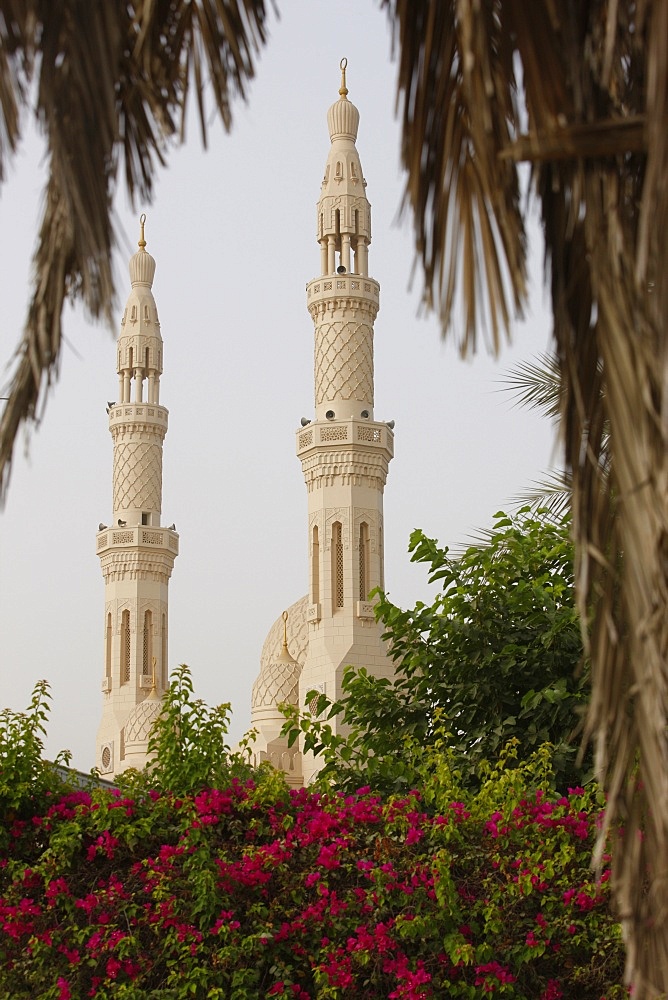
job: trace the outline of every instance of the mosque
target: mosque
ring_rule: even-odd
[[[314,325],[314,415],[296,431],[296,447],[307,489],[306,539],[309,557],[308,594],[283,613],[273,625],[263,646],[259,673],[252,690],[251,727],[256,730],[255,760],[270,760],[295,787],[309,782],[316,768],[315,762],[279,735],[284,721],[278,706],[286,702],[303,706],[310,690],[339,698],[345,666],[364,667],[377,676],[393,676],[393,669],[368,595],[375,587],[384,587],[383,546],[383,492],[393,451],[393,423],[374,419],[373,325],[379,308],[379,283],[369,276],[371,210],[356,143],[360,112],[348,99],[344,58],[338,100],[329,108],[327,119],[331,143],[317,207],[318,276],[307,284],[307,306]],[[96,767],[108,779],[130,767],[142,768],[147,762],[148,739],[168,684],[168,584],[180,546],[175,526],[161,526],[163,445],[168,425],[168,411],[160,400],[160,377],[163,371],[163,342],[152,286],[157,262],[146,250],[143,215],[138,250],[130,260],[131,291],[123,314],[117,348],[118,398],[107,405],[113,445],[113,513],[110,525],[100,524],[96,544],[105,584],[103,702],[96,749]]]

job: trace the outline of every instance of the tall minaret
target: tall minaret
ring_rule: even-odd
[[[347,98],[344,58],[339,100],[330,108],[327,115],[331,144],[317,209],[317,239],[320,246],[320,276],[307,284],[307,305],[315,327],[314,379],[315,383],[315,419],[297,432],[297,453],[300,458],[308,492],[308,543],[310,574],[308,654],[300,677],[299,703],[303,706],[307,691],[316,689],[335,699],[340,695],[343,670],[348,665],[364,667],[376,675],[393,676],[393,667],[375,621],[369,592],[383,584],[383,492],[393,451],[393,431],[387,423],[374,421],[373,326],[379,307],[379,284],[368,275],[368,250],[371,239],[370,208],[356,144],[360,112]],[[312,761],[303,763],[306,782],[315,769]]]
[[[96,765],[102,774],[110,776],[131,767],[142,767],[146,764],[148,734],[167,685],[168,584],[178,550],[178,536],[174,528],[160,527],[162,496],[162,450],[168,423],[168,410],[159,403],[160,376],[163,370],[163,346],[156,304],[151,289],[157,263],[146,249],[142,214],[139,248],[128,264],[132,288],[123,315],[117,349],[118,397],[108,407],[110,432],[113,440],[113,514],[110,527],[101,525],[97,535],[97,550],[105,583],[103,709],[97,738]]]

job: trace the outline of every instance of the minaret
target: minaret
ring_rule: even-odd
[[[157,263],[146,249],[142,214],[139,248],[128,264],[132,288],[123,315],[117,347],[118,400],[108,404],[109,426],[113,441],[113,513],[110,527],[101,525],[97,535],[97,550],[105,583],[103,709],[97,738],[96,766],[103,775],[112,776],[131,766],[141,768],[146,764],[148,732],[144,717],[155,718],[155,702],[161,698],[167,686],[168,584],[179,548],[176,530],[160,526],[162,498],[162,450],[168,423],[168,410],[159,403],[160,376],[163,370],[163,346],[156,304],[151,289]]]
[[[338,699],[345,666],[364,667],[377,676],[394,675],[368,593],[383,583],[383,492],[393,451],[393,431],[387,423],[374,420],[373,325],[379,306],[379,285],[368,273],[371,226],[370,206],[356,144],[360,112],[347,98],[344,58],[339,100],[329,109],[327,117],[331,143],[317,209],[317,238],[320,248],[320,276],[307,284],[307,305],[315,327],[314,379],[315,383],[315,419],[297,432],[297,453],[300,458],[308,492],[308,544],[310,575],[308,652],[299,683],[299,704],[303,706],[307,692],[314,689]],[[305,782],[315,769],[312,761],[303,760]]]

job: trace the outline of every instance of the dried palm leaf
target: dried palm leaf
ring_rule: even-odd
[[[203,139],[206,135],[205,89],[227,129],[231,124],[231,101],[244,94],[246,83],[253,75],[255,55],[265,40],[266,0],[130,0],[126,3],[92,3],[88,0],[0,0],[0,181],[7,156],[12,153],[20,136],[20,116],[37,75],[35,113],[48,150],[48,175],[42,220],[34,260],[34,283],[24,331],[17,348],[14,368],[4,394],[10,397],[0,421],[0,497],[6,489],[14,444],[19,427],[25,420],[36,420],[45,389],[56,375],[61,342],[61,318],[65,296],[81,299],[90,315],[111,320],[114,295],[111,261],[116,240],[111,218],[111,205],[121,169],[130,199],[150,200],[157,167],[165,161],[170,142],[184,135],[188,89],[194,80]]]
[[[593,684],[588,730],[594,740],[600,776],[608,793],[607,830],[620,833],[614,849],[613,883],[627,944],[627,974],[640,1000],[668,993],[668,924],[664,913],[668,872],[668,410],[668,128],[668,0],[583,0],[576,4],[548,0],[384,0],[393,26],[399,65],[398,93],[403,123],[403,160],[407,171],[406,204],[413,211],[417,249],[425,275],[425,304],[439,309],[444,333],[452,326],[453,303],[464,300],[463,348],[474,348],[479,311],[496,313],[492,342],[525,300],[525,238],[518,198],[518,161],[529,161],[544,230],[546,276],[551,290],[565,460],[571,478],[578,592],[583,623],[589,620]]]

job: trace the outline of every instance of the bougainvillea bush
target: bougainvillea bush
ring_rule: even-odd
[[[445,752],[431,748],[423,790],[384,799],[363,788],[350,795],[314,790],[287,791],[279,774],[262,768],[254,776],[179,796],[136,779],[133,791],[95,788],[46,793],[39,808],[8,818],[0,867],[0,998],[74,1000],[87,997],[166,998],[315,998],[405,1000],[498,996],[536,1000],[610,1000],[628,995],[621,983],[623,957],[618,928],[608,908],[607,870],[598,881],[589,866],[600,803],[594,789],[575,788],[560,797],[535,789],[550,750],[522,765],[509,759],[486,771],[476,794],[459,791]]]

